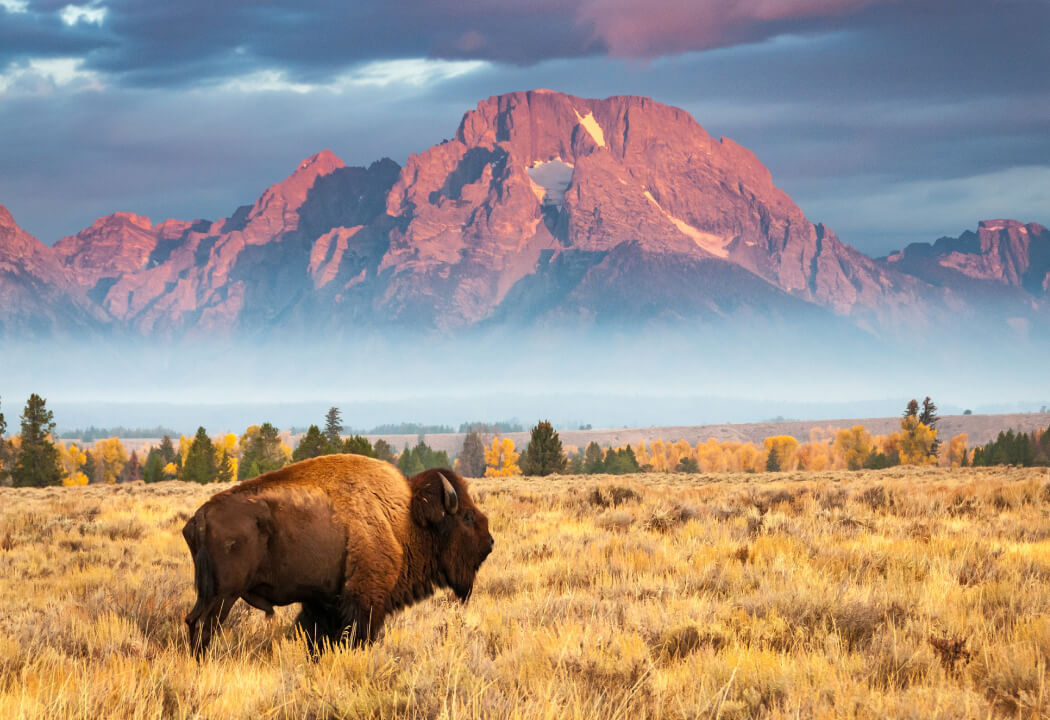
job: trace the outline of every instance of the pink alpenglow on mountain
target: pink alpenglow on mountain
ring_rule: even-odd
[[[990,312],[1045,318],[1050,290],[1050,237],[1045,228],[1005,220],[982,222],[976,233],[907,248],[883,260],[868,258],[804,215],[752,152],[727,138],[713,138],[686,112],[643,97],[625,96],[596,100],[539,90],[490,97],[465,114],[453,138],[410,157],[403,169],[388,158],[364,167],[348,167],[328,149],[312,156],[253,203],[216,222],[170,220],[157,224],[131,213],[115,213],[49,248],[19,230],[5,210],[0,220],[0,330],[31,333],[120,331],[151,336],[210,335],[311,327],[338,334],[366,328],[427,328],[449,333],[478,327],[555,325],[632,327],[651,322],[714,322],[740,317],[827,317],[875,334],[908,332],[958,322]]]

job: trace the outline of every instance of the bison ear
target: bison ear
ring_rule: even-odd
[[[441,474],[435,474],[421,483],[413,495],[411,506],[411,513],[416,524],[422,527],[439,523],[446,515],[447,504],[445,486],[448,482]]]

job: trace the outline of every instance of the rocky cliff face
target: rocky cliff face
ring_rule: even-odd
[[[52,250],[17,226],[8,210],[0,205],[0,337],[35,336],[75,336],[90,332],[100,327],[104,321],[104,314],[77,288],[70,274],[56,258]]]
[[[216,222],[171,220],[158,224],[129,213],[116,213],[50,248],[0,223],[0,273],[1,296],[13,298],[0,312],[0,322],[23,325],[39,315],[46,326],[66,323],[55,308],[67,307],[77,326],[101,322],[139,334],[181,335],[296,327],[346,333],[362,326],[432,328],[447,331],[496,324],[617,324],[738,317],[836,316],[874,333],[900,330],[970,313],[966,282],[996,283],[1013,289],[1015,298],[1048,295],[1050,237],[1042,227],[997,220],[955,240],[942,239],[933,246],[913,246],[882,261],[869,258],[839,240],[829,228],[809,221],[751,152],[726,138],[714,139],[686,112],[642,97],[582,98],[541,90],[491,97],[465,114],[453,138],[409,158],[404,168],[387,159],[366,168],[348,168],[328,150],[316,154],[251,204]]]
[[[930,283],[964,288],[968,281],[977,281],[1009,288],[1020,289],[1037,298],[1050,296],[1050,230],[1036,223],[1025,224],[1012,220],[999,219],[980,222],[976,233],[967,231],[957,238],[943,237],[932,243],[916,243],[886,258],[887,264],[903,272],[917,276]]]

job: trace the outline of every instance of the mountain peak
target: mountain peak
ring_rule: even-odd
[[[293,175],[293,177],[302,173],[308,173],[314,176],[326,175],[339,168],[345,167],[345,163],[329,149],[324,149],[307,158],[301,162]]]

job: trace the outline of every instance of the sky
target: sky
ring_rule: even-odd
[[[542,87],[587,97],[638,93],[687,110],[714,136],[728,136],[753,150],[813,222],[826,222],[842,239],[873,255],[974,228],[979,220],[1001,217],[1050,223],[1050,0],[504,0],[207,1],[99,0],[71,5],[64,0],[0,0],[0,199],[22,227],[49,244],[116,210],[163,218],[222,218],[292,171],[303,158],[327,147],[349,164],[367,164],[386,155],[399,162],[454,134],[462,114],[491,94]]]

